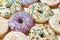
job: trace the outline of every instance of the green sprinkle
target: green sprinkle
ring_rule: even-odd
[[[21,4],[17,1],[16,2],[17,4]]]
[[[33,5],[32,8],[34,10],[35,10]]]
[[[12,0],[6,0],[8,5],[12,3]]]
[[[48,30],[45,31],[50,32]]]
[[[32,30],[37,31],[35,29]]]
[[[46,19],[47,17],[49,16],[45,14],[44,15]]]
[[[41,6],[41,8],[44,7],[44,4],[41,4],[40,8]]]

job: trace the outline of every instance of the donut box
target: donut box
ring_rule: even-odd
[[[0,0],[0,40],[60,40],[60,17],[59,19],[60,15],[60,0]]]

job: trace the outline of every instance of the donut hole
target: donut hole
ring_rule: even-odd
[[[23,20],[21,19],[18,20],[19,23],[23,23]]]
[[[41,36],[39,37],[44,37],[44,35],[42,34],[38,34]]]
[[[41,14],[43,14],[43,11],[39,10],[37,11]]]
[[[12,6],[10,5],[6,5],[7,8],[10,8]]]

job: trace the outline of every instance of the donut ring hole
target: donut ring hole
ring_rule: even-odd
[[[44,35],[43,34],[39,34],[41,38],[42,37],[43,39]]]
[[[20,23],[23,23],[23,20],[21,18],[17,21]]]
[[[7,8],[10,8],[12,6],[10,5],[6,5]]]
[[[37,11],[41,14],[43,14],[43,11],[39,10]]]

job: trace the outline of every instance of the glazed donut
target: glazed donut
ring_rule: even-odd
[[[47,22],[47,21],[53,14],[49,7],[46,5],[42,3],[35,3],[31,5],[30,5],[28,9],[27,7],[27,12],[31,15],[35,22],[39,23],[43,23]]]
[[[14,14],[9,18],[9,22],[8,23],[11,29],[11,30],[15,31],[19,31],[24,32],[24,33],[29,31],[30,29],[34,24],[33,20],[32,19],[29,14],[23,11],[22,12],[18,12]]]
[[[39,0],[19,0],[20,4],[24,5],[29,4],[31,4],[38,1]]]
[[[49,25],[50,24],[52,29],[57,33],[55,34],[60,34],[60,12],[55,14],[53,14],[55,15],[51,17],[49,21]]]
[[[3,40],[28,40],[27,36],[25,35],[23,34],[25,33],[19,32],[14,32],[16,31],[12,32],[14,31],[10,32],[5,36]]]
[[[14,13],[21,10],[22,8],[18,0],[13,0],[15,1],[11,0],[1,0],[0,3],[0,16],[7,18],[13,14]]]
[[[38,1],[39,0],[19,0],[20,4],[23,5],[29,5]]]
[[[60,0],[39,0],[43,3],[45,3],[51,7],[54,8],[58,6]]]
[[[30,40],[56,40],[57,39],[55,34],[51,28],[50,30],[50,26],[45,24],[37,24],[32,28],[31,28],[29,36]]]
[[[0,39],[3,38],[8,31],[9,28],[8,27],[7,20],[1,17],[0,18]]]

